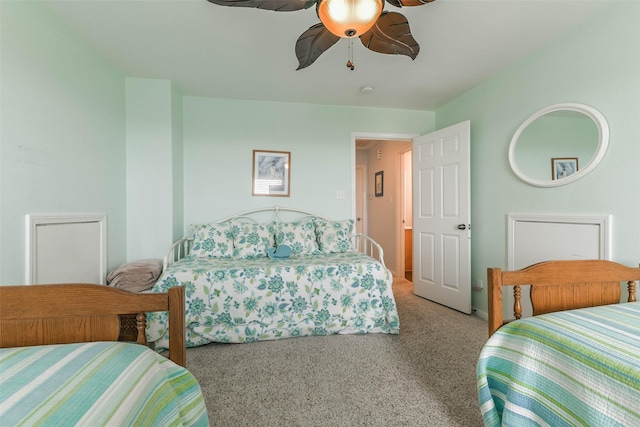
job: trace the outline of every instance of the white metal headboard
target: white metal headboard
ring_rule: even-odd
[[[276,206],[265,208],[261,208],[245,211],[225,218],[216,222],[223,223],[231,221],[243,221],[259,223],[264,221],[258,221],[256,216],[264,212],[271,212],[271,217],[263,222],[283,222],[291,220],[289,219],[283,218],[282,215],[286,215],[286,213],[303,215],[300,217],[290,219],[298,221],[307,218],[316,218],[331,221],[331,219],[304,210],[293,208],[283,207],[276,205]]]
[[[332,221],[334,220],[305,210],[293,208],[283,207],[277,206],[254,209],[235,214],[214,222],[219,224],[231,221],[236,221],[252,223],[284,222],[295,221],[300,221],[306,219],[319,219],[327,221]],[[193,228],[189,237],[185,237],[174,243],[164,256],[163,263],[163,269],[165,269],[175,262],[189,254],[193,241]],[[353,246],[357,250],[377,259],[384,265],[384,255],[382,247],[376,242],[367,236],[360,234],[352,234]],[[260,214],[265,214],[260,219]]]

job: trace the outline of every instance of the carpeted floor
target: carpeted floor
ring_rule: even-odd
[[[411,282],[396,278],[394,289],[400,315],[401,331],[399,335],[376,334],[362,335],[335,335],[324,337],[305,337],[245,344],[212,344],[187,350],[188,368],[200,382],[213,426],[482,426],[476,392],[475,365],[482,346],[487,338],[486,322],[478,317],[466,315],[413,295]]]

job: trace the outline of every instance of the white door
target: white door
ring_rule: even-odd
[[[413,143],[413,286],[415,294],[467,314],[471,314],[470,250],[471,246],[470,217],[470,166],[469,157],[470,135],[470,122],[466,121],[441,130],[415,138]]]

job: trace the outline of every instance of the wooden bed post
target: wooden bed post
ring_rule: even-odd
[[[136,320],[137,338],[136,340],[137,344],[147,345],[146,332],[146,312],[136,314]]]
[[[502,306],[502,272],[500,268],[487,268],[488,290],[489,295],[488,302],[488,314],[489,318],[488,323],[488,331],[489,337],[499,328],[503,325]]]
[[[515,319],[520,319],[522,316],[521,292],[521,288],[520,285],[515,284],[513,292],[514,292],[514,308],[513,306]]]
[[[181,366],[186,367],[185,325],[185,298],[184,287],[180,286],[176,286],[168,289],[169,315],[169,358],[173,361]]]

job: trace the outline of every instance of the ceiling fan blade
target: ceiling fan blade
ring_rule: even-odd
[[[316,4],[317,0],[206,0],[217,5],[235,7],[243,7],[254,8],[277,11],[294,11],[308,8]]]
[[[321,22],[307,29],[298,39],[295,48],[296,55],[299,61],[299,66],[297,70],[305,68],[314,63],[317,58],[324,52],[336,43],[340,38],[327,30]]]
[[[394,6],[399,7],[415,6],[419,6],[436,1],[434,0],[386,0],[387,3],[389,3]]]
[[[407,20],[402,14],[394,12],[383,12],[372,28],[360,37],[362,44],[367,48],[373,51],[386,54],[399,54],[408,56],[415,60],[419,52],[420,48],[417,42],[413,37]]]

